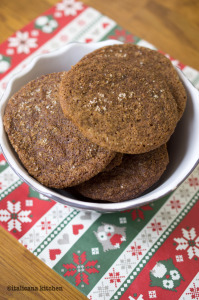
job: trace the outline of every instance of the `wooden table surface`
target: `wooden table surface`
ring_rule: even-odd
[[[134,34],[146,40],[173,57],[190,66],[199,70],[199,0],[144,0],[84,0],[84,3],[95,8],[101,12],[114,20],[120,25]],[[41,261],[22,246],[9,234],[0,227],[0,238],[1,242],[0,253],[0,299],[64,299],[71,300],[82,299],[88,299],[69,284],[59,275],[48,267]],[[58,1],[52,0],[36,0],[32,1],[22,0],[0,0],[0,43],[4,41],[9,36],[56,3]],[[9,286],[21,286],[49,286],[62,287],[62,291],[57,291],[19,292],[9,291]]]

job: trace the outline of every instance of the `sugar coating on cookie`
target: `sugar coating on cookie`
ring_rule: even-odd
[[[9,101],[6,108],[4,116],[4,125],[10,141],[21,161],[29,173],[31,175],[44,185],[49,187],[62,188],[75,185],[87,180],[105,168],[116,154],[111,151],[107,150],[91,142],[81,134],[69,119],[65,117],[60,106],[58,93],[60,80],[64,73],[54,73],[45,75],[30,82],[19,90]]]
[[[64,113],[69,116],[84,135],[97,144],[113,151],[132,154],[137,154],[146,152],[154,149],[164,144],[168,141],[184,111],[186,103],[186,93],[175,69],[169,60],[165,56],[158,52],[150,49],[130,44],[121,44],[101,48],[85,56],[68,72],[67,76],[63,76],[60,86],[60,102]]]
[[[88,181],[81,184],[75,187],[78,192],[84,196],[93,199],[97,200],[101,200],[111,202],[119,202],[132,199],[140,195],[158,181],[166,169],[169,162],[169,159],[166,145],[163,145],[158,148],[149,152],[141,154],[132,155],[128,154],[124,154],[121,164],[112,169],[108,172],[102,172],[92,178]]]

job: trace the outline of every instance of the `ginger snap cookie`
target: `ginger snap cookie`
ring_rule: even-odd
[[[122,44],[103,47],[85,56],[65,75],[62,78],[60,86],[60,102],[64,113],[71,118],[76,125],[85,136],[95,143],[112,151],[133,154],[143,153],[154,149],[164,144],[168,141],[184,111],[186,103],[186,93],[175,69],[168,58],[156,51],[135,45],[129,44]]]
[[[118,166],[122,163],[122,159],[124,154],[122,153],[116,153],[115,157],[111,160],[111,161],[102,172],[106,172],[111,170],[117,166]]]
[[[22,163],[29,173],[41,183],[46,186],[56,188],[63,188],[75,185],[91,178],[106,167],[116,154],[111,151],[107,150],[91,142],[81,134],[69,119],[64,116],[59,101],[59,84],[62,76],[67,74],[61,72],[45,75],[30,82],[20,89],[16,94],[12,96],[7,105],[4,116],[4,125],[10,141],[17,154]]]
[[[168,164],[169,160],[167,149],[167,146],[164,144],[158,148],[149,152],[141,154],[129,155],[131,154],[124,154],[123,156],[122,163],[111,170],[107,172],[102,172],[97,175],[89,180],[75,187],[78,192],[84,196],[93,199],[98,200],[102,200],[110,202],[119,202],[127,200],[132,199],[140,195],[158,181],[161,176],[164,172]]]

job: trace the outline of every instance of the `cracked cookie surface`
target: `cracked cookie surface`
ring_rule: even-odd
[[[60,102],[64,113],[71,118],[82,133],[84,135],[95,143],[110,150],[118,152],[133,154],[143,153],[154,149],[164,144],[168,141],[184,111],[186,103],[186,93],[175,69],[169,60],[163,55],[156,51],[135,45],[129,44],[120,44],[101,48],[85,56],[68,72],[67,76],[63,76],[60,86]]]
[[[7,105],[4,116],[4,125],[10,141],[21,161],[29,173],[31,175],[44,185],[49,187],[62,188],[75,185],[91,178],[106,167],[116,154],[91,142],[81,134],[69,119],[64,116],[59,101],[59,95],[58,91],[61,78],[64,72],[45,75],[30,82],[19,90],[16,94],[12,96]]]

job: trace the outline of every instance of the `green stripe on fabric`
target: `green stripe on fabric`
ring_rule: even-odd
[[[102,214],[93,224],[82,236],[69,250],[60,260],[53,268],[55,271],[86,295],[90,294],[89,293],[97,283],[104,275],[107,271],[126,248],[129,244],[145,226],[156,213],[164,204],[171,195],[171,194],[153,203],[152,206],[147,206],[153,208],[150,210],[142,210],[142,208],[126,211],[128,212],[122,212],[110,214]],[[116,227],[126,227],[126,234],[127,240],[123,242],[120,246],[120,248],[109,251],[104,252],[102,245],[98,241],[96,237],[94,232],[97,232],[99,226],[103,226],[103,223],[111,224]],[[95,267],[98,272],[92,273],[85,272],[89,278],[89,285],[83,281],[77,285],[76,279],[77,273],[68,272],[66,276],[65,274],[68,270],[63,267],[63,265],[72,264],[77,267],[74,261],[74,257],[79,257],[80,261],[82,253],[85,253],[86,259],[83,267],[83,270],[87,262],[95,263]],[[144,219],[141,219],[138,214],[142,211],[144,215]],[[132,218],[132,212],[134,212],[133,217],[136,213],[136,218],[134,221]]]

